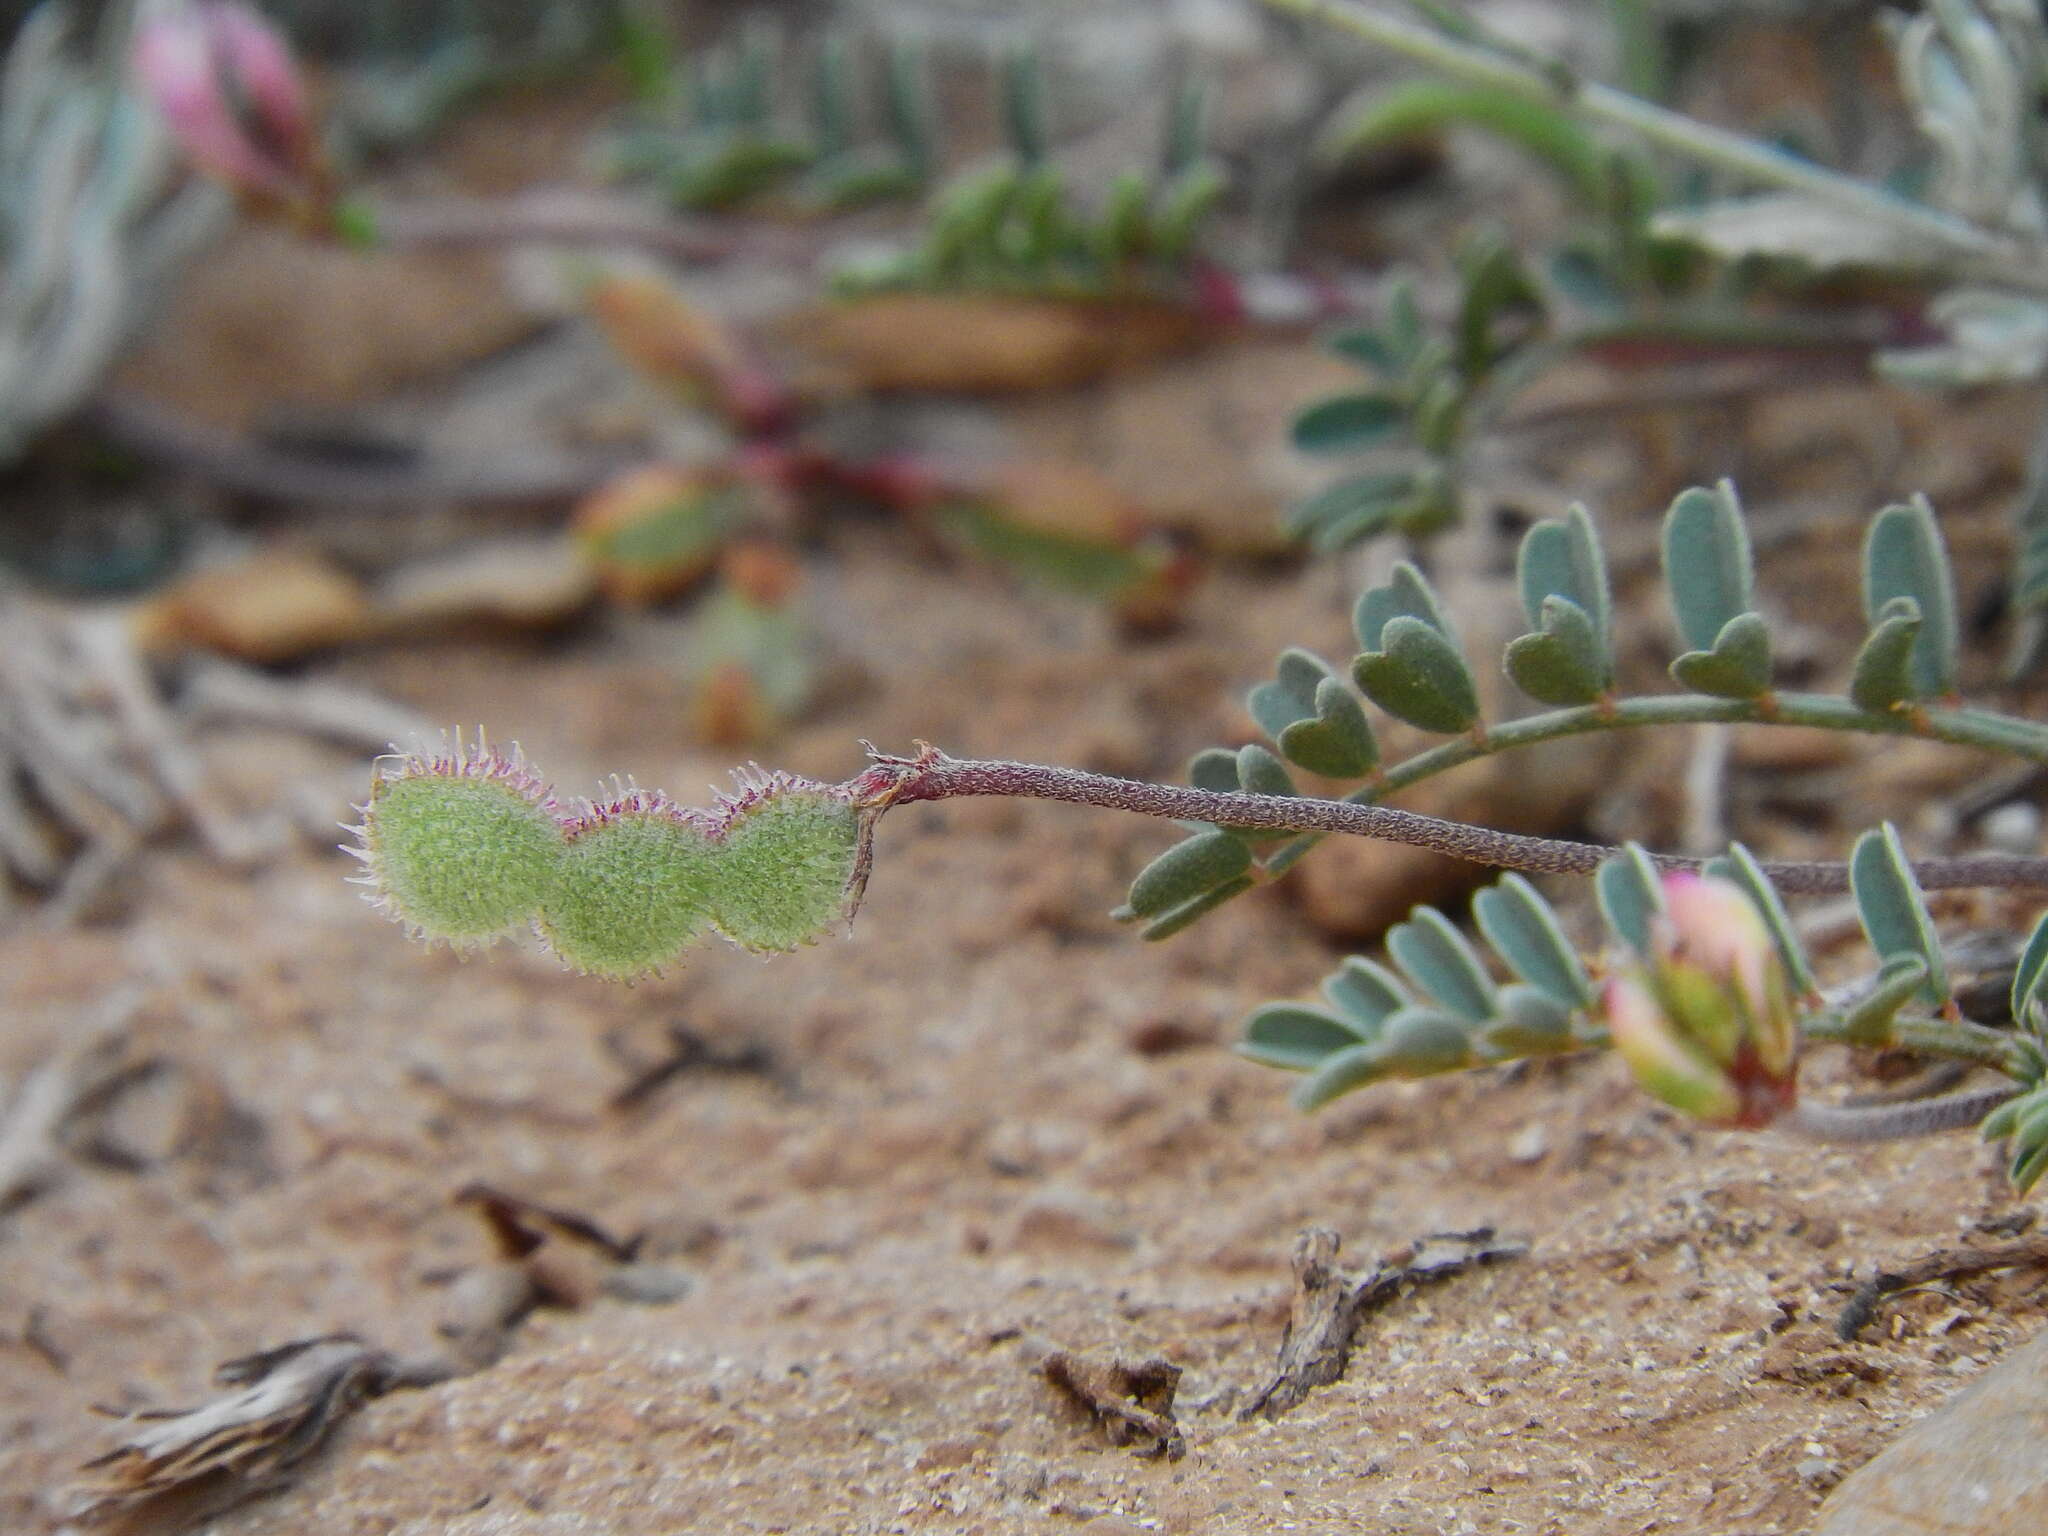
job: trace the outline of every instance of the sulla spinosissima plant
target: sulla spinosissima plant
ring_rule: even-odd
[[[1865,832],[1844,862],[1762,863],[1740,844],[1707,861],[1494,831],[1379,804],[1400,788],[1479,757],[1585,732],[1704,722],[1786,723],[1934,740],[2048,763],[2048,726],[1964,705],[1957,695],[1957,607],[1939,530],[1924,500],[1886,508],[1872,520],[1862,554],[1867,631],[1839,695],[1778,689],[1741,509],[1728,485],[1680,494],[1665,520],[1665,574],[1682,651],[1669,666],[1679,691],[1632,697],[1618,691],[1606,560],[1585,509],[1529,530],[1518,567],[1529,632],[1508,644],[1500,665],[1539,711],[1492,723],[1483,718],[1471,666],[1425,577],[1406,564],[1358,602],[1359,652],[1345,672],[1302,650],[1289,650],[1247,706],[1272,743],[1199,753],[1184,786],[1153,784],[1046,765],[957,759],[926,745],[906,757],[873,752],[864,771],[837,785],[752,769],[706,809],[622,785],[599,801],[564,801],[518,756],[460,742],[384,760],[356,831],[376,901],[420,936],[473,946],[528,925],[572,967],[623,980],[654,971],[712,932],[754,952],[787,952],[844,925],[864,892],[877,823],[893,805],[971,795],[1049,799],[1171,819],[1194,829],[1136,876],[1121,916],[1164,938],[1283,872],[1330,833],[1391,839],[1513,871],[1474,898],[1471,923],[1490,957],[1445,913],[1421,906],[1386,935],[1386,960],[1353,956],[1323,983],[1323,1003],[1273,1002],[1252,1012],[1240,1049],[1251,1060],[1303,1074],[1295,1100],[1307,1110],[1377,1082],[1612,1047],[1651,1093],[1704,1123],[1856,1142],[1976,1125],[2009,1144],[2012,1179],[2023,1189],[2048,1172],[2048,917],[2036,925],[2013,970],[2008,1009],[1967,1017],[1923,891],[1980,887],[2048,891],[2048,858],[1987,855],[1911,858],[1890,825]],[[1999,1084],[1896,1105],[1854,1108],[1800,1100],[1797,1053],[1814,1040],[1948,1057],[2001,1074]],[[1823,991],[1783,903],[1788,896],[1850,894],[1879,968],[1862,982]],[[1521,872],[1590,875],[1611,943],[1590,961],[1567,940],[1560,917]],[[1385,763],[1367,704],[1449,741]],[[1289,765],[1360,785],[1341,799],[1299,793]]]

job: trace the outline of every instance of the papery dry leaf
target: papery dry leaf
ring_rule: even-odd
[[[1069,389],[1199,344],[1212,327],[1195,309],[1138,300],[1069,301],[968,293],[892,293],[813,306],[788,318],[782,325],[787,343],[842,373],[847,386],[865,392],[920,392],[995,395]]]
[[[191,573],[148,599],[135,612],[131,628],[137,644],[146,652],[167,654],[192,646],[257,663],[288,661],[328,646],[367,637],[375,626],[371,606],[360,582],[319,553],[306,549],[272,548],[240,561]]]

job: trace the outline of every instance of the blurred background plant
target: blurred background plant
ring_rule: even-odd
[[[1053,160],[1046,76],[1036,51],[1016,48],[1003,56],[999,71],[1001,119],[1008,153],[1001,162],[964,174],[937,196],[926,214],[926,234],[908,251],[843,262],[834,275],[840,291],[851,294],[898,289],[970,290],[1061,297],[1104,297],[1157,291],[1163,279],[1185,285],[1202,227],[1227,190],[1227,177],[1205,150],[1206,92],[1197,80],[1183,79],[1168,97],[1157,167],[1119,171],[1093,209],[1085,207]]]
[[[559,84],[611,57],[633,12],[622,0],[271,0],[262,10],[280,24],[301,56],[331,73],[327,118],[328,149],[346,169],[417,143],[495,92]]]
[[[128,68],[136,11],[130,5],[107,6],[95,25],[58,3],[36,7],[15,31],[0,80],[0,359],[0,463],[15,460],[42,433],[78,409],[193,254],[219,229],[229,208],[223,189],[184,176],[156,113],[129,85]]]
[[[1539,269],[1484,235],[1461,247],[1448,340],[1429,333],[1412,299],[1397,294],[1382,325],[1339,335],[1332,346],[1367,370],[1374,388],[1309,409],[1296,425],[1297,442],[1315,452],[1395,447],[1405,467],[1349,479],[1298,507],[1292,526],[1326,546],[1390,530],[1424,536],[1452,523],[1471,496],[1472,446],[1518,388],[1569,353],[1658,343],[1699,348],[1856,347],[1884,377],[1944,391],[2033,382],[2048,368],[2048,238],[2042,215],[2048,148],[2040,107],[2048,62],[2048,28],[2031,0],[1938,0],[1886,23],[1898,82],[1893,112],[1920,137],[1896,165],[1830,171],[1797,148],[1724,130],[1654,104],[1668,74],[1657,7],[1633,3],[1610,6],[1622,74],[1635,96],[1594,81],[1565,60],[1538,56],[1450,7],[1422,6],[1422,22],[1358,0],[1327,6],[1266,2],[1405,54],[1443,77],[1394,85],[1331,127],[1323,152],[1341,161],[1418,132],[1473,128],[1507,140],[1561,180],[1587,224]],[[2048,578],[2048,457],[2019,500],[2020,551],[2013,567],[2014,665],[2028,664],[2042,648]],[[1861,137],[1888,149],[1910,136],[1870,127],[1887,110],[1883,96],[1860,81],[1852,52],[1836,97],[1862,121]]]
[[[935,170],[936,111],[920,50],[908,40],[870,49],[868,40],[826,30],[809,42],[807,59],[797,62],[781,30],[759,15],[741,24],[735,33],[692,52],[681,49],[666,18],[650,5],[622,17],[619,47],[635,99],[628,124],[601,151],[601,165],[615,178],[649,184],[676,208],[697,210],[729,208],[774,192],[791,212],[829,213],[921,194]],[[788,102],[799,94],[805,99],[800,126]]]

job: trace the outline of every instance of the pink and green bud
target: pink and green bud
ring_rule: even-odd
[[[241,0],[175,0],[159,8],[136,29],[131,57],[134,75],[143,93],[154,103],[179,146],[197,167],[245,193],[275,203],[317,201],[324,180],[305,84],[284,39],[273,25]]]
[[[1642,1088],[1691,1117],[1715,1124],[1737,1123],[1743,1106],[1739,1090],[1725,1069],[1705,1050],[1676,1026],[1656,992],[1644,978],[1631,973],[1609,980],[1601,998],[1613,1048],[1627,1064]]]
[[[1769,1123],[1795,1102],[1796,1013],[1791,985],[1771,935],[1754,903],[1738,886],[1716,877],[1674,872],[1663,880],[1664,909],[1652,931],[1653,956],[1617,975],[1606,987],[1602,1005],[1615,1048],[1648,1091],[1692,1116],[1713,1124],[1753,1127]]]

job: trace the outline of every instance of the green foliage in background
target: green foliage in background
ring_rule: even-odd
[[[1168,100],[1160,158],[1151,170],[1125,170],[1092,205],[1082,197],[1050,155],[1046,85],[1037,54],[1024,49],[1005,56],[999,72],[1002,115],[1010,153],[998,163],[965,174],[935,195],[926,215],[923,235],[907,250],[842,262],[833,279],[843,294],[898,290],[964,290],[1060,297],[1104,297],[1146,291],[1180,271],[1193,254],[1200,232],[1228,188],[1223,170],[1204,153],[1206,94],[1198,84],[1186,81]]]

